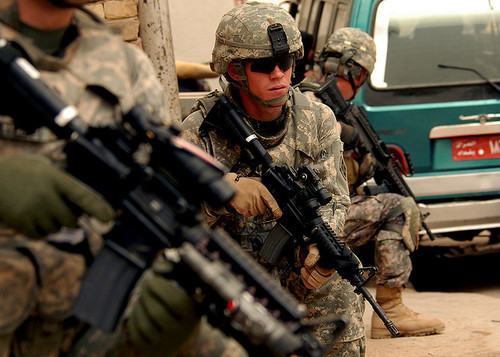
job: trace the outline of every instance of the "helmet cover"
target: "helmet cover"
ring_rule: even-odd
[[[363,68],[371,74],[374,68],[376,57],[376,47],[373,38],[365,32],[358,28],[345,27],[337,30],[329,37],[327,41],[316,60],[323,69],[323,64],[327,61],[328,57],[340,57],[348,55],[350,59]]]
[[[289,48],[288,53],[294,54],[297,59],[303,57],[303,48],[300,31],[298,29],[294,18],[284,9],[280,6],[269,3],[250,2],[245,4],[234,7],[223,16],[216,31],[216,39],[212,54],[212,62],[210,63],[212,70],[220,74],[224,74],[227,70],[230,63],[235,60],[255,59],[271,57],[274,55],[274,50],[268,30],[269,26],[276,24],[280,24],[284,30]]]

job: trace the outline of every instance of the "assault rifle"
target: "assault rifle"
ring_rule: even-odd
[[[397,193],[405,197],[412,197],[416,202],[416,198],[412,191],[401,174],[397,166],[394,164],[392,155],[388,151],[385,144],[380,138],[369,122],[364,112],[356,105],[347,103],[339,89],[336,83],[337,77],[331,74],[326,80],[314,93],[325,104],[330,107],[335,114],[337,119],[353,127],[360,136],[364,146],[363,150],[368,151],[373,155],[376,160],[376,168],[374,176],[375,182],[382,188],[383,192],[388,192]],[[431,240],[436,239],[430,229],[424,221],[425,218],[420,211],[421,217],[421,224],[424,229]]]
[[[329,224],[325,223],[319,212],[319,207],[328,203],[331,199],[330,193],[323,187],[317,174],[309,165],[305,164],[297,170],[286,164],[278,165],[262,145],[253,131],[245,122],[240,112],[223,94],[208,113],[205,123],[213,128],[240,145],[255,163],[262,166],[262,182],[274,197],[282,210],[283,214],[276,225],[270,233],[259,253],[264,258],[272,264],[278,262],[284,255],[288,249],[300,246],[305,247],[310,244],[316,243],[320,252],[320,258],[318,265],[325,268],[333,268],[337,270],[341,277],[349,281],[357,293],[362,295],[371,305],[393,336],[399,335],[398,329],[388,317],[367,289],[365,285],[376,272],[376,268],[359,268],[359,261],[347,245],[336,236]],[[364,271],[369,271],[368,279],[363,276]]]
[[[129,296],[139,278],[161,252],[176,253],[172,276],[188,291],[211,323],[236,339],[253,354],[284,356],[295,354],[306,356],[321,356],[323,347],[313,336],[302,330],[305,307],[299,303],[286,291],[249,255],[223,231],[210,229],[199,212],[203,200],[215,207],[223,206],[235,193],[222,179],[223,170],[213,159],[178,137],[177,129],[157,124],[146,111],[137,106],[124,116],[122,124],[115,127],[90,127],[80,118],[76,109],[66,104],[39,79],[40,73],[8,42],[0,39],[0,92],[8,98],[2,111],[14,118],[16,127],[30,131],[46,126],[59,138],[67,141],[65,148],[69,172],[101,193],[118,212],[114,226],[105,236],[105,246],[92,263],[85,277],[74,311],[75,316],[87,323],[107,331],[115,329],[129,300]],[[138,158],[139,149],[147,145],[151,148],[147,165]]]

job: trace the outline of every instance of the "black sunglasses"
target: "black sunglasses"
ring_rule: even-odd
[[[294,61],[294,57],[291,53],[286,55],[281,55],[281,56],[258,59],[247,60],[247,62],[251,64],[250,69],[253,72],[263,73],[266,74],[270,74],[275,68],[277,66],[284,72],[291,68]]]

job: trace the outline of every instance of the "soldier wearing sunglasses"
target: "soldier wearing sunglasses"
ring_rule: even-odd
[[[324,186],[333,195],[333,200],[322,208],[321,214],[337,234],[341,234],[350,201],[342,152],[343,148],[333,112],[325,105],[312,101],[290,85],[296,61],[304,55],[301,35],[293,18],[281,7],[266,3],[251,2],[232,9],[222,17],[217,30],[211,65],[212,70],[223,75],[227,82],[223,93],[215,91],[198,101],[183,123],[183,137],[205,150],[230,169],[225,178],[234,184],[238,192],[226,208],[217,211],[207,206],[206,211],[208,222],[226,229],[243,247],[254,255],[287,289],[308,306],[310,318],[343,315],[350,321],[340,335],[331,322],[315,326],[315,333],[328,348],[327,356],[365,356],[365,338],[362,318],[364,304],[349,284],[333,271],[316,265],[320,251],[313,245],[304,250],[298,249],[274,264],[259,255],[259,251],[282,212],[275,200],[260,180],[260,169],[229,136],[222,131],[214,129],[217,116],[207,116],[220,96],[224,94],[238,109],[277,164],[288,164],[296,169],[306,162],[317,170]]]

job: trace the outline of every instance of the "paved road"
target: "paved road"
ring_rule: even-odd
[[[442,334],[422,337],[415,337],[395,338],[383,340],[374,340],[370,338],[370,325],[372,310],[368,305],[365,315],[365,324],[367,331],[367,357],[386,357],[390,356],[423,357],[431,356],[436,357],[487,357],[500,356],[500,299],[480,291],[463,293],[457,292],[417,292],[413,289],[407,289],[405,296],[406,305],[421,313],[443,319],[446,325],[446,329]],[[497,295],[500,291],[500,286],[493,289]]]
[[[367,357],[388,357],[392,356],[419,357],[500,357],[500,277],[498,265],[500,261],[500,254],[486,256],[451,259],[444,259],[438,263],[427,260],[429,267],[427,274],[429,278],[427,286],[423,283],[424,279],[420,279],[420,287],[418,292],[412,285],[404,292],[404,301],[407,306],[418,312],[443,319],[446,325],[446,330],[441,334],[431,336],[404,338],[395,338],[383,340],[371,340],[370,335],[370,327],[372,311],[370,305],[366,303],[365,324],[367,335]],[[374,296],[376,290],[370,285],[369,289]]]

